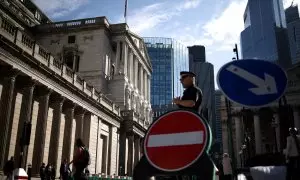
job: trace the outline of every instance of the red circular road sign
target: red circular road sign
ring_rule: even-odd
[[[179,171],[188,167],[198,160],[198,159],[206,149],[209,140],[209,130],[206,124],[202,118],[198,115],[189,111],[179,110],[167,113],[156,120],[149,129],[145,137],[144,146],[145,154],[150,164],[156,168],[160,170],[170,172]]]

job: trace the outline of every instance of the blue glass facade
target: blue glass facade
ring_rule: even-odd
[[[182,85],[179,80],[180,76],[180,71],[188,70],[188,52],[187,47],[185,47],[181,44],[170,38],[146,37],[144,39],[152,65],[153,70],[151,82],[151,102],[152,106],[155,106],[171,104],[173,97],[181,96],[183,91]]]
[[[285,53],[289,53],[289,46],[287,41],[285,41],[289,39],[286,37],[282,37],[287,35],[286,28],[286,21],[283,6],[282,0],[249,0],[244,14],[244,25],[245,29],[241,33],[241,45],[242,55],[244,59],[249,58],[255,58],[262,59],[270,61],[275,61],[282,60],[281,58]]]

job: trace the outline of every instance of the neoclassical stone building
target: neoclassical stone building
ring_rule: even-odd
[[[150,104],[150,81],[152,68],[142,39],[131,32],[126,24],[110,24],[105,17],[101,17],[54,23],[49,19],[29,0],[20,1],[16,0],[7,1],[3,0],[0,4],[0,109],[0,140],[2,145],[0,149],[0,169],[11,156],[15,157],[16,164],[26,168],[31,164],[34,177],[38,175],[40,164],[45,163],[52,163],[58,171],[62,159],[72,160],[74,153],[74,140],[79,137],[83,139],[91,154],[91,164],[88,168],[92,174],[104,173],[110,175],[131,175],[135,163],[139,160],[141,152],[140,141],[152,120],[152,116]],[[20,144],[25,142],[23,137],[25,124],[30,126],[29,145],[21,148]]]

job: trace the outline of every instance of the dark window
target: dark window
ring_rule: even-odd
[[[67,53],[66,55],[65,53],[64,60],[65,64],[71,69],[73,70],[73,68],[74,54],[72,53]]]
[[[74,36],[69,36],[68,39],[68,43],[70,44],[75,43],[76,39],[76,36],[72,35]]]
[[[111,67],[111,73],[110,75],[112,78],[115,72],[115,66],[113,64]]]
[[[79,70],[79,68],[80,56],[76,56],[75,68],[75,72],[78,72]]]

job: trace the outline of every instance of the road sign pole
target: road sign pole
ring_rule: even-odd
[[[225,99],[226,106],[227,112],[227,126],[229,141],[228,139],[228,144],[229,152],[228,152],[232,160],[233,169],[235,170],[236,168],[236,162],[235,158],[233,142],[232,129],[232,115],[231,108],[232,106],[230,101],[226,98]]]
[[[235,156],[233,143],[232,128],[232,105],[230,101],[226,97],[225,99],[227,114],[227,127],[229,139],[228,142],[229,152],[230,156],[232,159],[233,169],[236,169],[236,161]],[[235,44],[235,48],[233,50],[236,56],[236,60],[239,60],[239,53],[238,49],[237,44]]]

